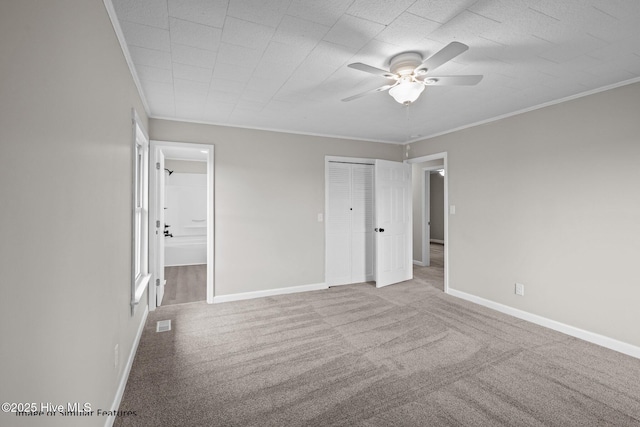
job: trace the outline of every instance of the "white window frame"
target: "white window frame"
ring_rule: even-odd
[[[149,241],[148,237],[149,223],[149,139],[141,124],[137,113],[133,109],[133,127],[132,168],[132,255],[132,287],[132,293],[131,298],[132,312],[139,303],[149,283],[151,275],[149,271]]]

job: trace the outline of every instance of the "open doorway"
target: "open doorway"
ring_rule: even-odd
[[[161,305],[172,305],[206,300],[206,257],[207,167],[206,159],[185,159],[182,150],[165,150],[164,178],[164,225],[163,223],[165,289]]]
[[[150,215],[152,219],[150,248],[152,248],[151,261],[154,286],[149,291],[149,305],[151,310],[160,306],[201,301],[213,302],[213,228],[213,145],[207,145],[151,141],[152,169],[150,183]]]
[[[446,212],[447,199],[446,152],[408,160],[412,166],[413,198],[413,250],[414,278],[419,279],[438,289],[446,292],[448,288],[447,265],[447,233],[448,224]]]
[[[423,181],[422,192],[422,260],[414,265],[414,276],[419,278],[432,285],[439,290],[444,291],[444,178],[444,166],[430,166],[421,169]]]

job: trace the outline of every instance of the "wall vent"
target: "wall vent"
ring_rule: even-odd
[[[161,332],[170,331],[171,329],[171,320],[163,320],[157,322],[156,332]]]

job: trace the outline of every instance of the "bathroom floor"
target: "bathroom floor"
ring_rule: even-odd
[[[172,305],[206,300],[206,264],[196,265],[165,267],[165,280],[166,278],[165,293],[163,299],[162,306]]]

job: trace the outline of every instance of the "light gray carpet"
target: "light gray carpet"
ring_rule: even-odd
[[[442,291],[444,291],[444,245],[434,243],[430,243],[430,266],[426,267],[414,266],[414,278],[425,282],[433,286]]]
[[[213,305],[198,303],[162,307],[149,315],[120,409],[136,411],[137,415],[117,419],[115,426],[537,426],[640,426],[640,361],[450,296],[419,278],[379,290],[368,284],[349,285],[326,290]],[[156,334],[155,322],[171,318],[174,330]]]

